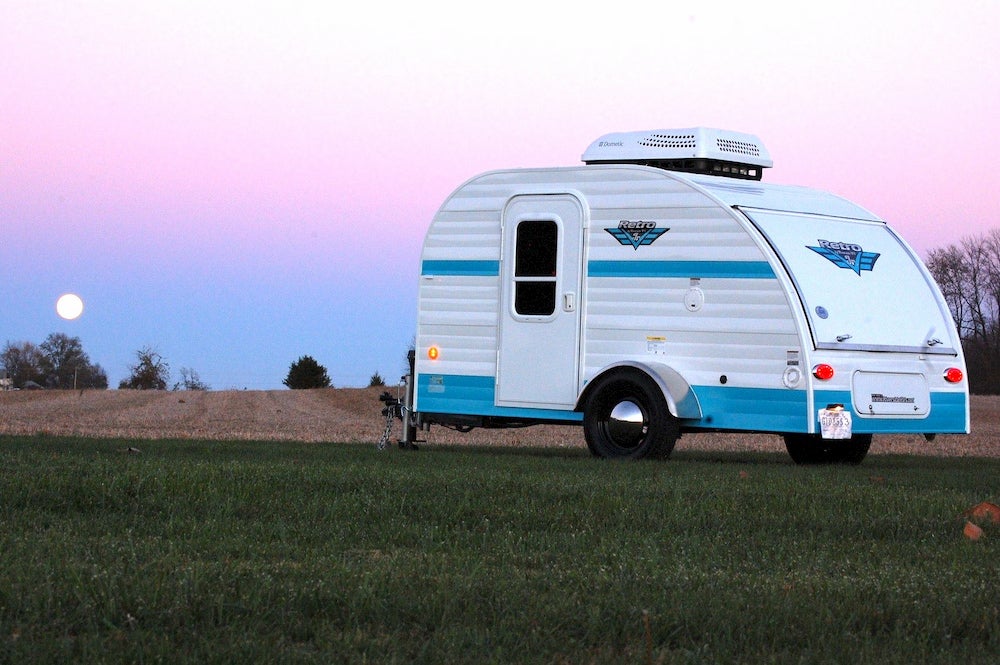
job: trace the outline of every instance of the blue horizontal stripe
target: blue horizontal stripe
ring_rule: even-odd
[[[589,275],[593,277],[681,278],[728,278],[751,279],[768,279],[776,277],[771,267],[766,261],[655,261],[595,260],[588,263]]]
[[[804,432],[807,428],[808,419],[806,390],[751,388],[728,386],[693,386],[693,390],[702,409],[702,418],[697,420],[682,420],[683,425],[698,428],[769,432]]]
[[[570,410],[544,409],[496,406],[495,401],[495,377],[489,376],[447,375],[437,374],[419,374],[416,387],[419,412],[499,417],[518,419],[558,420],[573,422],[581,422],[584,414]]]
[[[594,277],[640,277],[663,278],[688,278],[693,277],[714,278],[764,279],[775,278],[769,263],[762,261],[621,261],[591,261],[588,265],[589,274]],[[498,276],[500,271],[499,261],[491,260],[423,260],[421,274],[427,276]]]
[[[493,260],[423,260],[421,270],[421,276],[442,275],[455,276],[499,276],[499,261]]]
[[[852,412],[852,431],[856,433],[892,434],[911,433],[915,434],[932,433],[964,433],[966,421],[966,401],[963,393],[931,393],[931,408],[926,418],[883,418],[862,417],[853,408],[850,391],[816,391],[815,396],[816,409],[824,408],[828,404],[841,404]],[[816,430],[819,431],[818,416],[813,414],[817,421]]]
[[[806,432],[810,419],[817,419],[817,413],[807,413],[807,391],[796,390],[723,386],[693,386],[703,412],[703,418],[681,420],[684,427],[742,431],[777,432]],[[583,419],[582,413],[569,410],[504,407],[495,405],[495,378],[491,376],[425,374],[419,374],[416,388],[418,408],[420,412],[579,422]],[[931,411],[927,418],[864,418],[853,412],[853,432],[882,434],[901,433],[961,433],[965,431],[966,403],[963,393],[931,393]],[[846,391],[817,391],[815,395],[816,410],[834,402],[851,408],[851,394]]]

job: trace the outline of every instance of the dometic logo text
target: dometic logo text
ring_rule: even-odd
[[[623,141],[600,141],[597,147],[623,147]]]
[[[865,252],[861,246],[857,244],[842,242],[835,242],[819,239],[818,246],[806,246],[810,249],[824,257],[839,267],[852,270],[860,276],[862,271],[872,271],[880,254],[873,252]]]
[[[635,251],[641,246],[649,245],[670,229],[665,227],[657,227],[655,221],[644,221],[620,220],[618,227],[604,229],[623,245],[631,245]]]

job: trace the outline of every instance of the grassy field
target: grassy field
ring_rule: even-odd
[[[0,662],[397,662],[636,663],[775,662],[988,663],[1000,660],[1000,525],[985,524],[981,540],[965,539],[963,511],[984,500],[998,502],[1000,459],[876,456],[860,467],[796,468],[784,454],[678,451],[669,463],[612,463],[593,460],[583,450],[444,447],[412,453],[355,445],[237,442],[104,440],[0,436]]]

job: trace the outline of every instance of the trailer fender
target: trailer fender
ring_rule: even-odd
[[[702,419],[702,411],[697,397],[684,377],[672,367],[662,363],[649,363],[634,361],[622,361],[605,367],[595,375],[594,379],[607,373],[625,368],[629,368],[640,371],[652,378],[662,392],[666,401],[671,415],[680,419]],[[577,403],[577,409],[582,410],[588,399],[588,390],[584,389]]]

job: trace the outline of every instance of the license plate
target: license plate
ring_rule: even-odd
[[[819,410],[818,414],[821,428],[821,435],[823,439],[850,439],[852,435],[852,421],[851,412],[845,409],[841,408],[828,409],[824,408]]]

